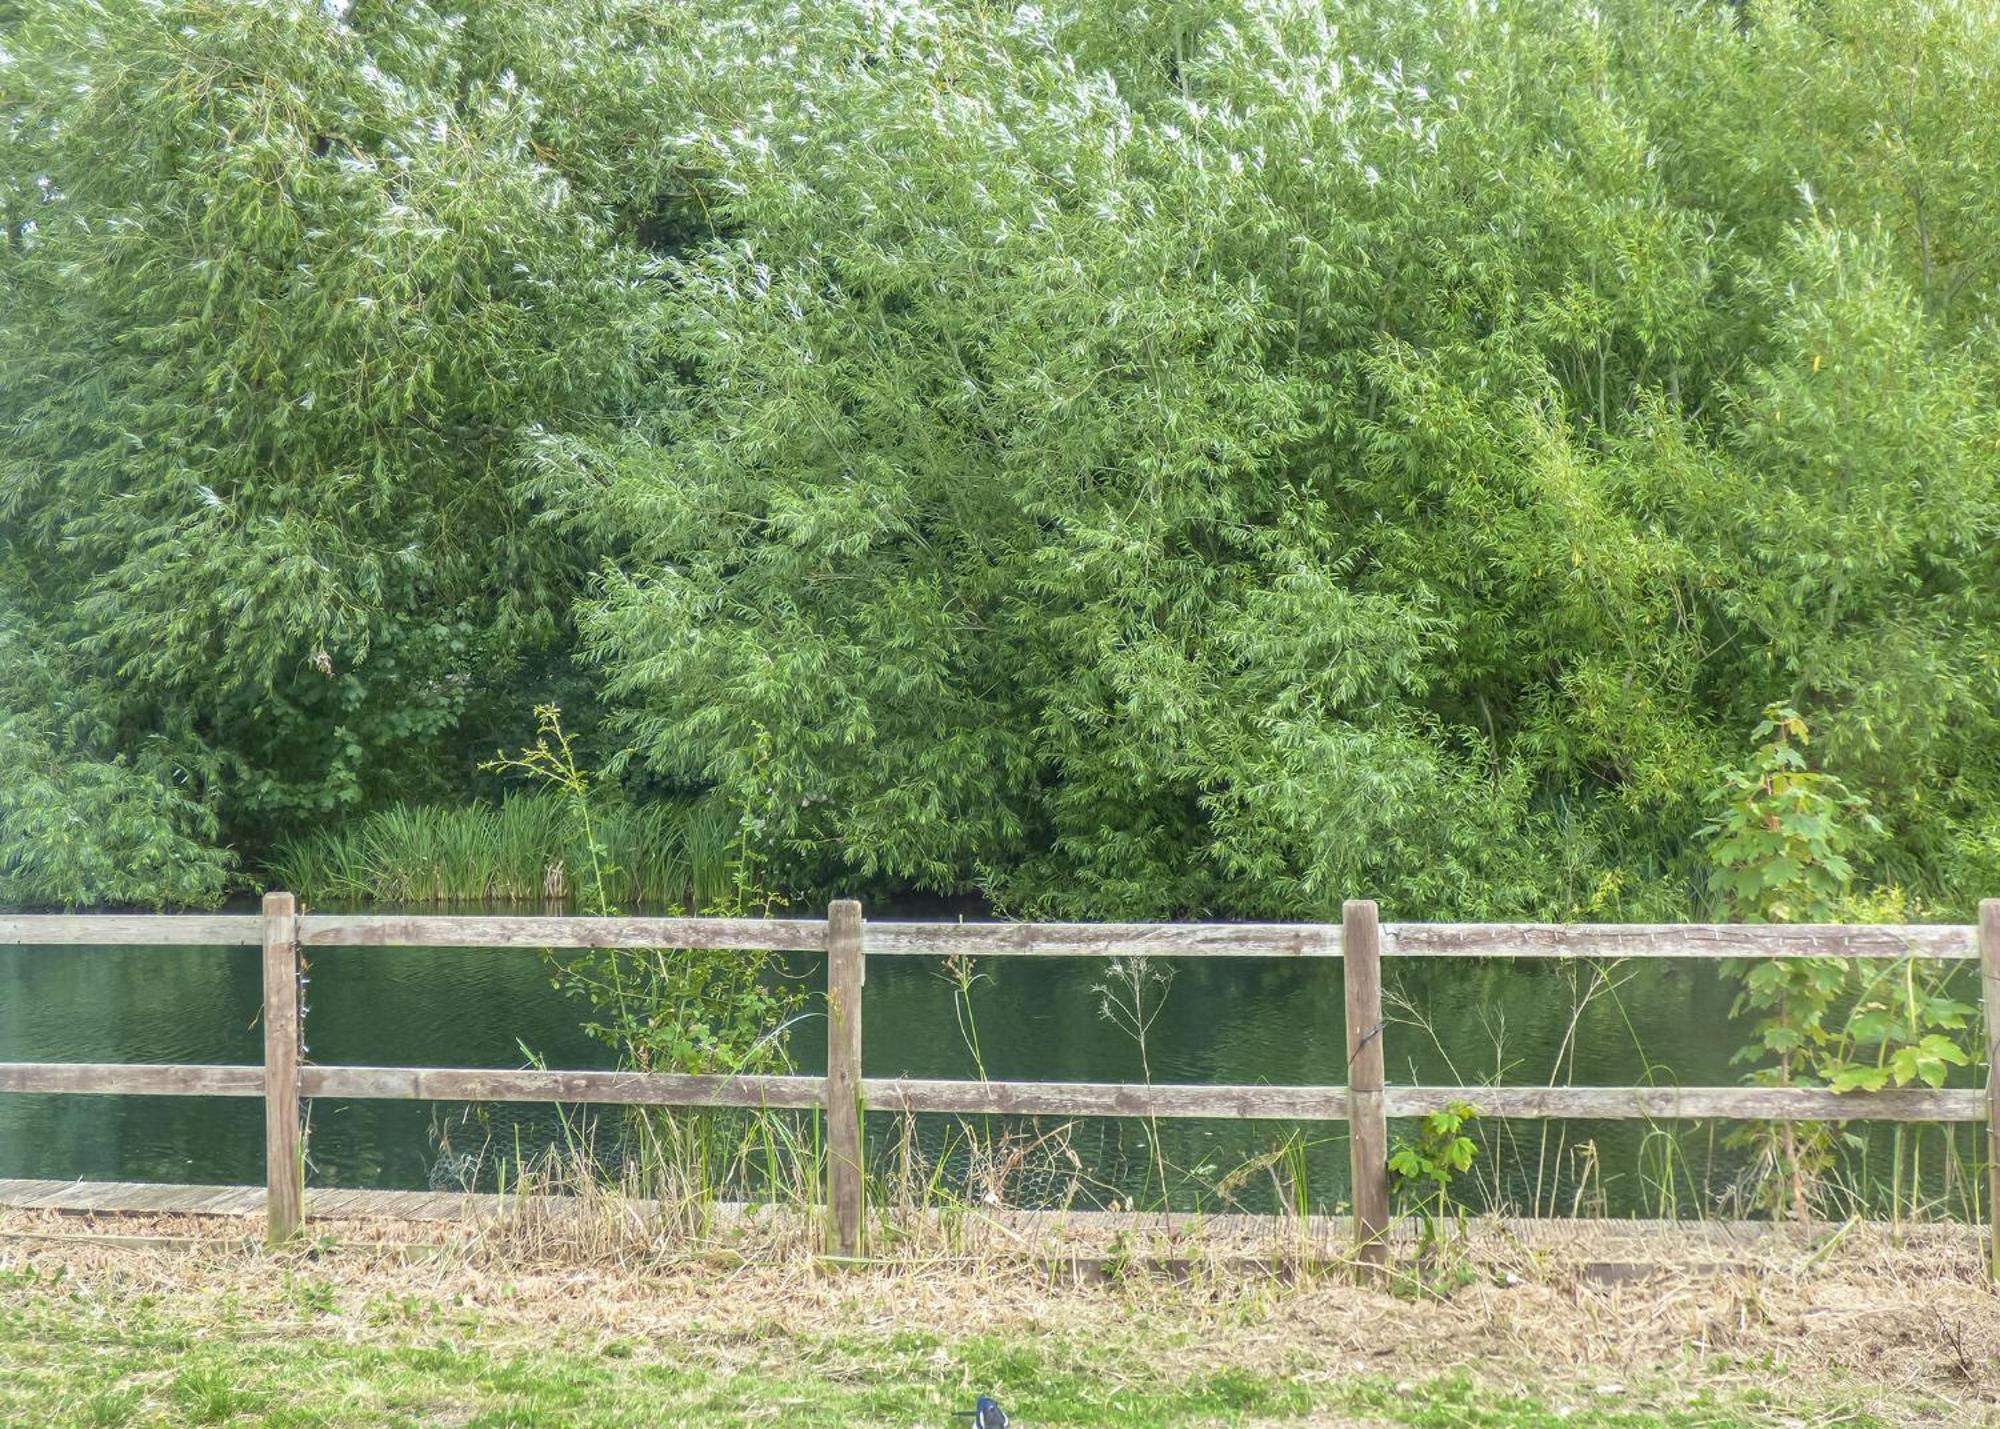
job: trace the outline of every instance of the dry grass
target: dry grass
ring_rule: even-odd
[[[1482,1384],[1616,1396],[1632,1385],[1751,1394],[1782,1386],[1806,1400],[1829,1385],[1888,1423],[2000,1423],[2000,1299],[1986,1280],[1978,1236],[1967,1227],[1821,1229],[1816,1238],[1777,1228],[1596,1223],[1472,1223],[1462,1285],[1426,1297],[1355,1287],[1343,1276],[1302,1270],[1300,1257],[1274,1255],[1270,1229],[1226,1221],[1149,1227],[1141,1217],[985,1218],[959,1240],[893,1248],[866,1270],[833,1269],[803,1252],[804,1230],[780,1217],[741,1213],[699,1246],[579,1233],[553,1218],[595,1218],[614,1209],[606,1205],[547,1206],[455,1224],[363,1220],[316,1222],[314,1247],[267,1253],[244,1239],[255,1226],[229,1219],[0,1211],[0,1269],[61,1266],[68,1284],[105,1300],[160,1296],[185,1317],[231,1319],[247,1334],[286,1337],[338,1315],[345,1336],[393,1340],[420,1326],[473,1313],[490,1344],[593,1346],[615,1339],[669,1345],[701,1338],[710,1348],[804,1337],[878,1337],[916,1328],[935,1336],[1129,1337],[1151,1357],[1192,1375],[1241,1369],[1310,1384],[1357,1376],[1474,1376]],[[311,1312],[299,1310],[300,1279],[315,1286]]]

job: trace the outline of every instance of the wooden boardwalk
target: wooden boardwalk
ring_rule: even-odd
[[[76,1213],[212,1216],[256,1216],[264,1213],[266,1188],[256,1186],[180,1185],[151,1183],[0,1179],[0,1209],[49,1210]],[[496,1195],[388,1190],[308,1190],[306,1215],[324,1219],[391,1219],[415,1221],[454,1221],[498,1214],[505,1198]]]
[[[52,1211],[83,1216],[257,1217],[265,1213],[264,1187],[0,1178],[0,1210]],[[976,1217],[1006,1234],[1088,1240],[1123,1233],[1179,1233],[1246,1243],[1266,1243],[1274,1236],[1328,1242],[1352,1233],[1348,1218],[1315,1215],[1305,1228],[1269,1215],[1227,1213],[1177,1214],[1169,1224],[1156,1212],[1008,1208],[983,1211]],[[1647,1219],[1482,1217],[1473,1218],[1482,1229],[1521,1247],[1568,1247],[1585,1237],[1601,1242],[1639,1242],[1666,1234],[1683,1244],[1703,1245],[1716,1251],[1797,1240],[1789,1225],[1722,1219],[1675,1222]],[[521,1197],[482,1193],[376,1190],[308,1189],[304,1197],[308,1222],[373,1220],[442,1223],[484,1222],[523,1205]],[[718,1209],[723,1216],[758,1215],[758,1208],[729,1202]],[[1933,1226],[1932,1233],[1977,1235],[1971,1226]],[[1809,1241],[1840,1231],[1837,1222],[1818,1225]],[[547,1197],[544,1208],[572,1204],[566,1197]],[[1391,1241],[1407,1237],[1409,1227],[1391,1227]]]

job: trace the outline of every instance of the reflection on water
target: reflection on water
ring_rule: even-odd
[[[1387,967],[1387,1060],[1391,1082],[1728,1085],[1739,1079],[1728,1058],[1742,1035],[1727,1022],[1730,996],[1713,963],[1638,961],[1607,971],[1547,960],[1392,960]],[[519,1067],[532,1055],[552,1067],[608,1066],[534,951],[332,948],[313,957],[306,1028],[311,1060],[327,1063]],[[256,949],[0,948],[0,1061],[257,1062],[259,959]],[[1339,962],[1230,959],[1159,960],[1174,973],[1147,1049],[1158,1082],[1343,1083],[1343,997]],[[0,1176],[261,1183],[262,1108],[256,1100],[0,1095]],[[1668,1185],[1684,1212],[1711,1205],[1743,1161],[1714,1127],[1680,1128],[1674,1140],[1639,1123],[1489,1124],[1479,1175],[1511,1205],[1657,1213]],[[471,1116],[455,1105],[320,1102],[311,1107],[312,1183],[350,1187],[426,1187],[474,1170],[490,1181],[496,1150],[545,1146],[559,1133],[552,1108],[495,1106]],[[983,961],[971,1001],[985,1074],[994,1079],[1140,1080],[1138,1048],[1100,1015],[1101,961],[1016,957]],[[883,956],[870,961],[865,1010],[865,1070],[869,1076],[966,1077],[977,1072],[947,982],[933,959]],[[1298,1135],[1315,1204],[1331,1208],[1346,1199],[1346,1147],[1343,1126],[1170,1120],[1159,1127],[1177,1204],[1216,1204],[1215,1184]],[[1083,1120],[1066,1133],[1102,1198],[1115,1192],[1150,1194],[1153,1154],[1145,1122]],[[1945,1132],[1923,1132],[1924,1178],[1936,1195],[1948,1177]],[[1260,1168],[1234,1192],[1246,1207],[1268,1209],[1278,1192],[1276,1168]],[[802,1072],[823,1069],[822,1022],[804,1022],[793,1045]],[[921,1118],[920,1141],[934,1153],[952,1145],[944,1118]],[[869,1119],[880,1156],[899,1133],[892,1117]],[[1887,1158],[1887,1129],[1875,1131],[1869,1155],[1877,1166]],[[803,958],[793,972],[813,986],[817,967]]]

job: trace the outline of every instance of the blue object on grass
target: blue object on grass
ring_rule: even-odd
[[[971,1419],[972,1429],[1007,1429],[1010,1419],[994,1399],[981,1394],[976,1401],[975,1409],[971,1411],[960,1411],[955,1417]]]

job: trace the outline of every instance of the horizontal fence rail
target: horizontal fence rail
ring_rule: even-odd
[[[1747,925],[1737,924],[1577,925],[1381,923],[1381,957],[1753,959],[1779,957],[1970,960],[1979,958],[1979,930],[1972,925]],[[820,952],[827,947],[823,920],[617,917],[374,915],[306,915],[299,918],[302,947],[647,948]],[[864,924],[863,952],[873,956],[1234,957],[1342,957],[1343,929],[1335,924],[1055,924],[884,921]],[[0,945],[259,946],[263,936],[259,915],[26,915],[0,918]]]
[[[300,943],[305,946],[508,948],[670,948],[754,951],[825,951],[828,927],[824,921],[693,918],[505,916],[469,917],[355,915],[308,915],[301,919]]]
[[[1845,1092],[1817,1088],[1456,1085],[1388,1087],[1383,1094],[1388,1117],[1416,1117],[1465,1101],[1485,1116],[1532,1119],[1650,1120],[1705,1119],[1978,1122],[1987,1116],[1983,1090],[1915,1088]],[[546,1103],[761,1109],[812,1109],[826,1105],[823,1078],[797,1075],[720,1075],[308,1065],[300,1070],[301,1095],[334,1099]],[[868,1109],[874,1112],[1340,1121],[1348,1117],[1347,1088],[1327,1086],[949,1080],[869,1077],[861,1081]],[[0,1093],[261,1097],[265,1086],[260,1065],[215,1064],[0,1063]]]
[[[90,915],[54,915],[0,916],[0,945],[260,946],[263,940],[263,919],[257,915]]]
[[[825,1106],[825,1080],[809,1076],[762,1074],[713,1075],[592,1071],[514,1071],[347,1066],[307,1067],[302,1078],[305,1095],[340,1099],[499,1102],[554,1102],[583,1104],[800,1109]]]
[[[1796,957],[1967,960],[1979,957],[1977,930],[1969,925],[1782,925],[1698,924],[1674,925],[1387,924],[1383,928],[1383,955],[1410,957],[1497,957],[1726,959]]]
[[[0,1093],[52,1093],[186,1096],[261,1097],[265,1088],[264,1071],[261,1065],[199,1064],[0,1063]]]
[[[35,915],[0,917],[0,946],[263,947],[265,1058],[263,1065],[0,1063],[0,1094],[99,1094],[263,1098],[267,1113],[267,1202],[273,1239],[296,1234],[303,1216],[302,1099],[504,1102],[800,1110],[827,1116],[830,1237],[844,1255],[860,1251],[862,1224],[862,1118],[866,1113],[1201,1118],[1349,1122],[1356,1231],[1364,1264],[1378,1264],[1386,1218],[1386,1119],[1421,1115],[1463,1102],[1495,1118],[1985,1122],[1996,1224],[2000,1224],[2000,1081],[1981,1089],[1912,1088],[1846,1093],[1795,1087],[1383,1086],[1379,963],[1383,958],[1724,959],[1800,958],[1982,960],[1984,1003],[2000,1003],[2000,899],[1982,905],[1981,925],[1581,925],[1377,923],[1372,902],[1350,902],[1341,924],[1119,924],[863,921],[858,903],[835,903],[825,919],[298,914],[290,894],[268,894],[262,915]],[[829,963],[828,1071],[825,1077],[318,1065],[303,1061],[300,950],[320,947],[501,949],[646,948],[820,953]],[[1234,957],[1342,959],[1346,964],[1349,1086],[1127,1084],[874,1078],[861,1075],[861,1000],[869,956]],[[1988,1017],[1988,1049],[2000,1049],[2000,1031]]]
[[[864,948],[871,955],[929,955],[1097,957],[1135,956],[1340,957],[1343,933],[1339,925],[1297,924],[1187,924],[1183,925],[870,922],[865,925]]]

